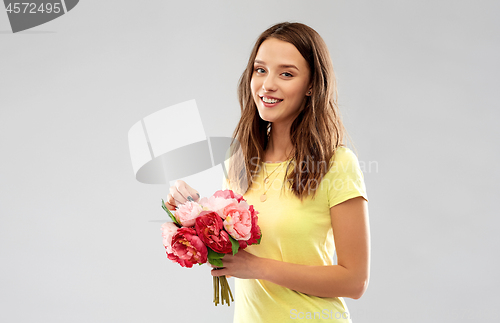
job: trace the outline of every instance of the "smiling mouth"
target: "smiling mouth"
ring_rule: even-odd
[[[263,102],[269,104],[273,104],[278,103],[282,101],[283,101],[283,99],[279,99],[273,98],[263,96],[261,97],[260,97]]]

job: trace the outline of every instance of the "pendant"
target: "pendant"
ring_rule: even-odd
[[[264,202],[268,199],[267,198],[266,194],[262,194],[260,197],[260,201],[263,202]]]

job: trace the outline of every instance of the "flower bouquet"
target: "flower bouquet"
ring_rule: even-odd
[[[223,267],[222,259],[224,255],[230,253],[234,255],[240,250],[245,249],[248,245],[259,244],[261,239],[261,232],[257,222],[257,211],[240,195],[230,190],[216,191],[210,198],[202,198],[197,202],[191,200],[179,206],[173,215],[162,199],[162,208],[166,211],[173,222],[163,223],[162,228],[163,243],[168,259],[190,269],[194,264],[202,264],[207,262],[217,267]],[[229,298],[234,301],[229,285],[225,276],[218,277],[213,276],[214,292],[214,302],[216,306],[221,302],[230,305]]]

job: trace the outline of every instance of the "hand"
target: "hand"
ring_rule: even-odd
[[[166,206],[169,210],[175,210],[177,206],[183,204],[187,201],[191,200],[198,201],[200,198],[199,192],[192,188],[183,181],[178,179],[175,183],[175,185],[170,187],[170,192],[167,197]]]
[[[213,277],[214,276],[233,276],[238,278],[247,279],[259,279],[261,275],[263,268],[263,262],[266,260],[251,254],[244,250],[240,250],[236,255],[228,254],[224,255],[222,261],[224,266],[220,269],[212,269],[211,273]],[[215,267],[211,265],[212,268],[217,268]]]

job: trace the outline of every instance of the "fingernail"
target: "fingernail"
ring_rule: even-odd
[[[194,201],[192,197],[190,196],[187,197],[188,201],[193,202]]]

